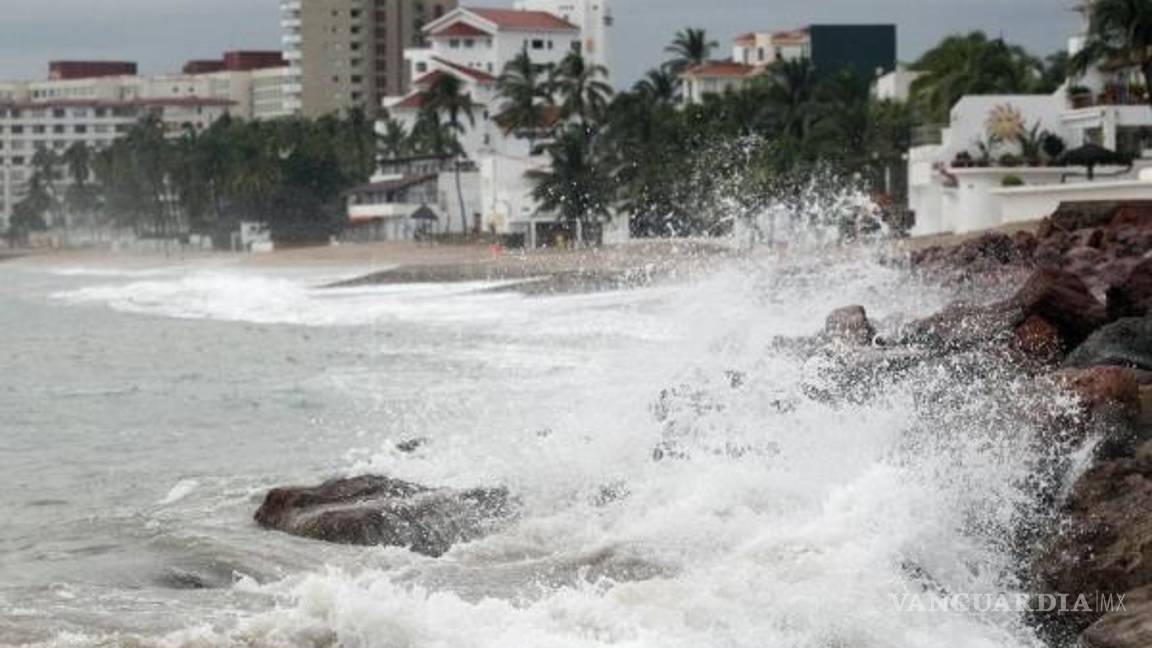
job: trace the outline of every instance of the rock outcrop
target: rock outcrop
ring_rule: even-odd
[[[1065,366],[1081,368],[1096,366],[1110,366],[1125,367],[1147,371],[1152,371],[1152,316],[1141,318],[1125,318],[1104,327],[1095,332],[1081,345],[1070,354],[1065,362]]]
[[[433,557],[441,556],[454,545],[480,538],[512,514],[513,504],[507,491],[501,488],[468,490],[434,489],[387,477],[371,475],[348,479],[335,479],[314,487],[292,487],[272,489],[254,517],[260,526],[307,538],[342,544],[395,546]]]

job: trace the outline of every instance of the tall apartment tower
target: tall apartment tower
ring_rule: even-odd
[[[296,111],[306,116],[314,117],[359,107],[374,115],[384,96],[405,94],[410,84],[410,72],[404,58],[405,48],[422,46],[422,26],[456,7],[458,0],[280,0],[285,56],[292,69],[285,87],[289,105]]]
[[[516,0],[516,9],[545,11],[561,17],[580,28],[582,33],[582,43],[581,48],[584,55],[591,62],[605,67],[611,72],[612,68],[610,36],[614,22],[611,6],[611,0]]]

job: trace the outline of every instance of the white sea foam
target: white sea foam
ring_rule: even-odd
[[[523,514],[511,527],[432,561],[396,551],[386,554],[394,566],[344,564],[260,585],[247,581],[233,595],[274,597],[277,607],[244,615],[235,625],[195,626],[150,643],[162,646],[528,647],[934,647],[993,648],[1041,645],[1019,614],[901,613],[892,597],[922,591],[1011,592],[1021,587],[1009,535],[1027,519],[1036,495],[1023,486],[1037,471],[1036,432],[1012,412],[1029,398],[1029,383],[991,370],[967,381],[937,370],[917,372],[862,402],[825,402],[808,396],[804,359],[772,343],[779,336],[811,334],[833,307],[862,302],[875,318],[935,311],[949,296],[915,284],[901,272],[860,260],[810,258],[786,263],[751,261],[692,283],[652,290],[542,299],[476,293],[478,285],[378,287],[321,292],[298,280],[236,273],[196,273],[177,279],[81,289],[58,296],[70,303],[103,303],[122,311],[177,317],[330,326],[402,322],[483,329],[479,339],[407,345],[403,353],[489,368],[443,379],[486,383],[473,400],[466,389],[401,398],[388,390],[404,388],[391,366],[332,368],[323,379],[351,393],[380,394],[376,416],[390,425],[379,445],[350,452],[348,473],[381,472],[426,483],[452,485],[505,484],[522,500]],[[431,438],[417,453],[396,452],[400,434]]]

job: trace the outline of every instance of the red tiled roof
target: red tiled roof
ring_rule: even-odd
[[[806,39],[808,36],[808,31],[805,27],[800,29],[775,32],[772,36],[773,41],[797,41]]]
[[[489,33],[465,22],[457,21],[441,29],[431,33],[430,36],[437,37],[464,37],[489,36]]]
[[[429,87],[435,83],[438,79],[447,74],[447,73],[441,70],[435,70],[420,77],[413,82],[413,85],[417,87]]]
[[[403,99],[399,102],[391,106],[390,109],[413,110],[418,110],[425,104],[426,94],[422,92],[414,92]]]
[[[760,68],[750,65],[729,61],[712,61],[699,65],[695,66],[683,72],[683,76],[710,77],[742,77],[751,75],[757,72]]]
[[[497,78],[486,72],[454,63],[438,57],[431,57],[434,61],[449,68],[449,69],[469,77],[480,82],[494,82]]]
[[[506,9],[482,8],[469,8],[464,9],[498,25],[501,29],[520,30],[570,31],[579,31],[578,27],[549,12]]]
[[[756,33],[746,33],[735,37],[734,41],[738,43],[746,43],[755,42],[756,38]]]

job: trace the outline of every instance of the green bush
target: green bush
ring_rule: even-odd
[[[1007,175],[1002,178],[1001,183],[1001,187],[1018,187],[1023,186],[1026,184],[1024,180],[1018,176],[1014,175]]]

